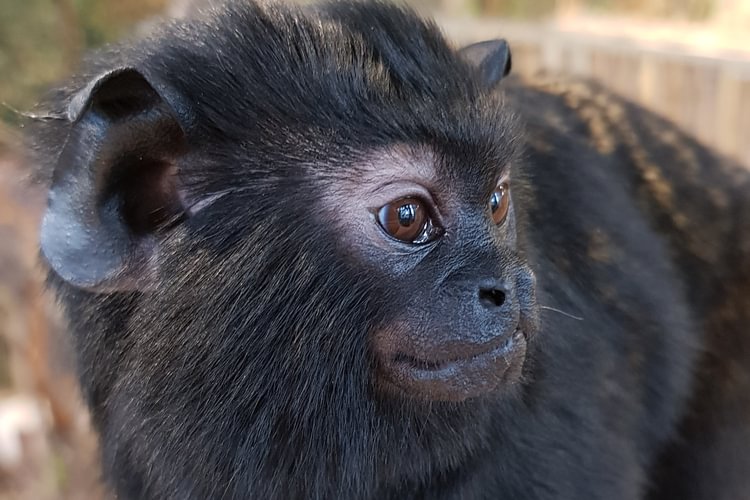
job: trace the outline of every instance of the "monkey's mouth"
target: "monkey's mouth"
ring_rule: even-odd
[[[475,346],[467,352],[456,355],[426,359],[405,353],[399,352],[383,363],[382,370],[385,381],[407,395],[421,399],[447,401],[461,401],[488,393],[502,386],[516,382],[520,377],[526,351],[526,337],[522,330],[518,329],[510,335],[503,335],[481,346]]]
[[[440,370],[453,363],[465,362],[469,362],[481,357],[485,356],[498,352],[504,352],[510,345],[513,341],[513,336],[501,336],[481,346],[475,354],[471,354],[467,356],[454,356],[439,360],[428,360],[419,358],[403,353],[397,353],[393,358],[393,364],[399,364],[401,363],[409,365],[412,369],[427,370]],[[516,334],[521,332],[517,329]]]

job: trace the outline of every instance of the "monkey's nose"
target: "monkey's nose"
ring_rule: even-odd
[[[497,280],[486,280],[479,284],[478,297],[479,302],[486,308],[491,309],[500,307],[504,305],[506,301],[508,293],[508,287],[504,282]]]

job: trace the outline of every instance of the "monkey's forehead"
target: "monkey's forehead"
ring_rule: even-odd
[[[400,143],[362,152],[355,157],[348,159],[345,168],[321,168],[317,165],[311,165],[310,174],[326,186],[335,185],[338,189],[326,189],[325,197],[339,200],[332,205],[344,205],[346,200],[366,199],[373,209],[393,200],[424,190],[432,197],[438,196],[445,199],[461,199],[468,200],[474,197],[481,198],[502,178],[510,176],[511,167],[517,158],[499,150],[496,155],[479,150],[467,151],[457,154],[453,149],[445,149],[439,144],[414,144]]]
[[[260,5],[250,2],[236,2],[210,11],[198,18],[167,24],[149,38],[108,53],[94,61],[89,74],[99,74],[116,66],[132,66],[177,94],[192,108],[193,123],[202,129],[219,130],[231,140],[247,140],[263,135],[264,130],[282,131],[318,130],[340,138],[376,144],[439,137],[447,139],[497,135],[498,129],[508,125],[496,95],[478,87],[471,70],[432,23],[421,19],[408,9],[379,3],[335,2],[310,11],[279,5]]]

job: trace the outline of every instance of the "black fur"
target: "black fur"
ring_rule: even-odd
[[[47,177],[60,176],[57,156],[71,140],[70,102],[94,77],[117,67],[135,68],[166,95],[185,131],[187,150],[176,159],[179,181],[192,200],[218,196],[193,215],[158,222],[158,274],[147,291],[94,291],[72,286],[51,270],[49,279],[68,314],[75,341],[82,388],[101,436],[105,474],[121,498],[318,498],[735,499],[750,492],[750,321],[750,233],[746,175],[656,117],[589,84],[545,85],[508,80],[500,91],[488,90],[436,29],[405,9],[374,3],[332,3],[310,11],[240,2],[199,19],[172,23],[147,40],[116,47],[91,59],[85,72],[48,100],[46,114],[59,117],[36,126],[37,159]],[[373,361],[368,342],[372,329],[388,321],[401,282],[388,273],[351,258],[341,228],[327,219],[320,199],[343,178],[356,178],[355,164],[371,152],[401,144],[428,146],[440,156],[441,177],[448,186],[488,184],[500,166],[511,164],[519,252],[537,276],[537,302],[583,319],[543,309],[540,331],[530,342],[520,386],[460,403],[424,402],[385,397],[373,388]],[[437,261],[448,271],[459,264],[450,254]]]

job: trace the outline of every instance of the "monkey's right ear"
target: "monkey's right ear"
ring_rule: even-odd
[[[510,74],[512,63],[510,48],[506,40],[499,39],[480,42],[469,45],[459,50],[459,55],[472,66],[477,70],[479,78],[486,88],[491,88],[498,84],[503,78]]]
[[[155,275],[155,265],[161,233],[183,217],[185,210],[177,179],[176,164],[187,148],[185,126],[187,110],[166,88],[154,84],[135,68],[121,68],[98,76],[71,99],[67,112],[71,124],[68,137],[56,164],[40,235],[41,251],[53,270],[63,279],[74,286],[95,291],[147,290]]]

